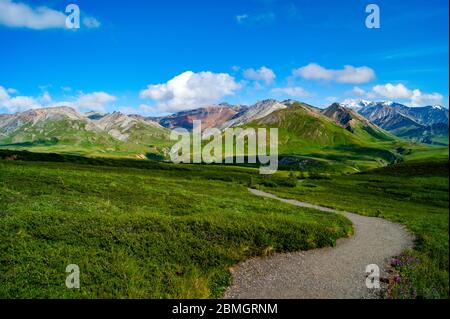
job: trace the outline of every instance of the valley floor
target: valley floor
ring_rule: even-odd
[[[246,185],[250,175],[258,175],[257,170],[233,167],[180,166],[146,161],[129,161],[99,160],[41,154],[23,154],[19,156],[40,156],[41,160],[57,160],[73,162],[28,162],[10,154],[0,161],[0,298],[201,298],[221,296],[231,280],[229,268],[250,257],[267,255],[272,252],[287,252],[335,245],[336,239],[353,233],[351,223],[345,217],[302,208],[293,209],[288,204],[268,203],[260,198],[247,196]],[[80,267],[81,288],[77,290],[66,289],[65,282],[67,274],[65,270],[70,263]]]
[[[96,159],[64,155],[0,151],[0,298],[195,298],[220,297],[231,283],[230,269],[240,262],[253,257],[335,246],[337,239],[353,235],[352,223],[343,216],[250,196],[247,190],[248,186],[265,189],[282,197],[291,198],[366,215],[385,218],[405,225],[417,237],[414,250],[409,250],[394,262],[402,279],[393,286],[388,297],[401,298],[448,298],[448,159],[409,162],[365,173],[333,177],[281,172],[269,178],[262,178],[256,169],[249,168],[199,165],[176,165],[151,161]],[[81,272],[81,290],[70,290],[65,287],[66,267],[70,264],[78,264]],[[297,179],[307,177],[301,184]]]

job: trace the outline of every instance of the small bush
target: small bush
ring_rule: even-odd
[[[262,184],[267,187],[275,188],[278,187],[278,184],[270,180],[266,180],[268,181],[264,181]]]

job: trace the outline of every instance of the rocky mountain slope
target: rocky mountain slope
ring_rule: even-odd
[[[431,144],[448,144],[449,110],[441,106],[410,107],[394,102],[376,102],[360,101],[358,102],[352,102],[343,104],[344,106],[351,107],[374,124],[400,137]]]
[[[135,153],[144,153],[152,151],[161,151],[164,145],[169,145],[169,132],[157,123],[145,121],[133,118],[118,112],[101,116],[90,113],[84,114],[78,112],[72,108],[65,106],[40,109],[35,109],[11,115],[0,116],[0,147],[44,147],[57,150],[80,152],[88,152],[92,150],[102,153],[126,152]]]
[[[244,110],[228,121],[219,126],[219,128],[224,129],[230,127],[241,126],[269,115],[274,112],[279,110],[286,109],[287,105],[272,99],[264,100],[257,103],[244,109]]]
[[[350,132],[362,137],[384,140],[395,140],[395,137],[386,131],[371,122],[353,110],[342,105],[338,103],[334,103],[327,108],[322,110],[322,114],[333,120],[337,124],[341,126]]]
[[[445,143],[445,137],[448,142],[448,110],[435,107],[428,107],[412,109],[398,103],[377,103],[365,101],[352,106],[335,103],[323,110],[310,105],[290,100],[282,101],[264,100],[249,106],[236,106],[225,104],[176,113],[170,116],[157,118],[129,115],[118,112],[103,114],[94,112],[80,113],[69,107],[60,107],[32,110],[14,114],[0,115],[0,148],[9,148],[32,149],[38,151],[66,152],[99,156],[118,156],[159,158],[166,155],[174,141],[169,140],[169,128],[182,127],[190,129],[194,120],[202,120],[202,128],[217,127],[223,129],[229,127],[275,127],[279,129],[279,149],[283,159],[290,158],[288,162],[306,161],[315,165],[341,165],[347,169],[358,170],[369,167],[374,167],[395,161],[397,157],[396,151],[408,143],[390,133],[428,143]]]
[[[144,118],[147,120],[152,120],[167,128],[173,128],[180,127],[192,130],[193,120],[202,120],[202,128],[218,127],[222,126],[225,122],[229,121],[239,114],[247,109],[247,107],[239,105],[235,106],[225,103],[221,103],[223,104],[209,106],[187,111],[178,112],[172,115],[156,118]]]
[[[298,165],[304,167],[325,169],[351,172],[387,164],[397,161],[396,148],[402,143],[399,139],[367,122],[359,116],[361,123],[353,120],[348,120],[346,125],[336,123],[336,119],[325,116],[324,112],[307,104],[306,103],[286,103],[285,108],[273,112],[266,116],[244,125],[244,127],[255,127],[278,128],[279,140],[279,152],[281,159],[281,164]],[[354,126],[353,132],[345,128],[349,123]],[[374,134],[369,130],[364,132],[365,127],[374,129]],[[334,109],[330,108],[329,113]]]

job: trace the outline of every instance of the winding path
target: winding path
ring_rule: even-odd
[[[224,298],[244,298],[253,299],[284,298],[289,299],[334,298],[338,299],[349,298],[379,298],[379,289],[366,289],[366,266],[370,264],[378,264],[382,276],[385,272],[384,267],[389,258],[398,255],[404,250],[413,246],[413,236],[402,226],[380,218],[367,217],[294,200],[282,199],[272,194],[252,189],[248,190],[255,195],[274,199],[297,206],[305,207],[327,212],[340,213],[352,221],[354,228],[354,233],[353,237],[337,240],[337,246],[283,254],[277,254],[264,258],[252,258],[238,265],[233,271],[233,283],[226,291]]]

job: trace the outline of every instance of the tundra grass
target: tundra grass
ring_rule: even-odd
[[[249,257],[265,255],[274,252],[287,252],[334,245],[337,238],[348,236],[352,231],[351,223],[342,216],[305,209],[250,195],[246,189],[249,176],[257,176],[257,170],[248,168],[205,166],[179,166],[148,161],[93,159],[64,155],[3,152],[0,157],[0,298],[196,298],[219,297],[230,283],[230,268]],[[69,289],[65,287],[66,268],[71,263],[80,267],[80,289]],[[33,161],[21,161],[29,156]]]
[[[415,152],[404,162],[393,166],[377,169],[364,173],[330,177],[312,176],[302,182],[293,183],[294,187],[288,188],[281,185],[258,186],[262,188],[285,198],[291,198],[370,216],[380,217],[403,224],[416,236],[415,248],[394,261],[394,266],[400,271],[401,279],[394,286],[389,296],[393,298],[449,298],[449,279],[448,275],[449,261],[449,205],[448,150],[436,149],[423,153]],[[434,155],[438,159],[432,160],[429,155]]]

